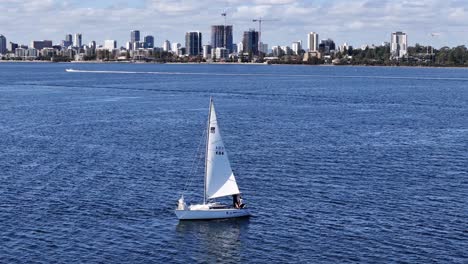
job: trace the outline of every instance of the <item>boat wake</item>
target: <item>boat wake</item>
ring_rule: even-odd
[[[213,76],[255,76],[262,77],[260,76],[269,77],[273,76],[278,77],[288,77],[292,78],[299,77],[322,78],[336,78],[349,79],[353,78],[378,79],[387,79],[410,80],[430,80],[463,81],[468,81],[468,78],[448,77],[429,77],[407,76],[381,76],[359,75],[327,75],[305,74],[285,74],[241,73],[219,73],[197,72],[160,72],[126,71],[94,70],[86,70],[66,69],[65,72],[82,73],[112,74],[142,74],[165,75],[190,75]]]

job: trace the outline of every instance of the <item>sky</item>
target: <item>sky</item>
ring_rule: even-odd
[[[241,41],[243,31],[253,28],[258,29],[258,24],[251,21],[256,17],[271,21],[262,22],[262,41],[270,45],[290,45],[294,41],[302,40],[305,47],[307,43],[307,33],[314,31],[318,33],[320,39],[332,38],[339,45],[346,43],[355,47],[374,44],[379,45],[383,42],[389,42],[391,33],[397,31],[402,31],[408,34],[409,46],[416,43],[432,45],[436,47],[449,46],[468,45],[468,0],[236,0],[135,0],[131,1],[89,0],[0,0],[0,32],[10,41],[21,44],[28,44],[33,40],[52,40],[57,43],[64,39],[66,34],[82,33],[85,44],[93,40],[102,45],[106,39],[117,40],[119,46],[124,46],[130,38],[130,31],[135,29],[140,30],[142,36],[153,35],[157,46],[162,46],[163,41],[167,40],[184,44],[185,31],[202,31],[204,45],[210,42],[210,25],[225,24],[221,14],[225,9],[227,13],[227,24],[233,25],[234,43]]]

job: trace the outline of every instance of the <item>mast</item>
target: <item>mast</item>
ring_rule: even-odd
[[[212,97],[210,97],[210,102],[208,118],[207,126],[206,139],[205,161],[204,183],[204,197],[203,204],[206,204],[206,193],[207,175],[208,155],[208,148],[209,142],[210,128],[211,112],[213,100],[212,101]]]

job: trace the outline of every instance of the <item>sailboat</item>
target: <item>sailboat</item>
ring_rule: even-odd
[[[246,217],[250,215],[249,211],[242,202],[239,189],[233,172],[231,168],[227,153],[222,140],[214,106],[213,99],[210,97],[210,102],[208,124],[206,134],[205,166],[204,179],[204,190],[203,203],[187,206],[182,195],[178,202],[175,214],[179,220],[202,220],[231,218]],[[232,196],[233,204],[223,204],[215,201],[214,199]]]

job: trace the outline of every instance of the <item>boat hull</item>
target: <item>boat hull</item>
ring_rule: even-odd
[[[175,213],[179,220],[200,220],[221,219],[232,218],[247,217],[251,215],[247,209],[238,209],[230,208],[228,209],[217,209],[195,210],[175,210]]]

